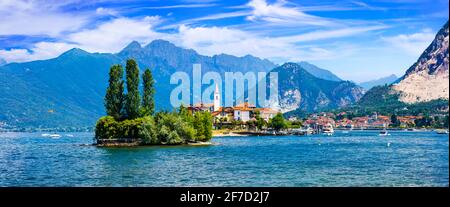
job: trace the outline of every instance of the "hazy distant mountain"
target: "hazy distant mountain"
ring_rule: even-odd
[[[212,71],[222,72],[229,71],[268,71],[276,66],[269,61],[250,56],[238,57],[227,55],[218,55],[211,57],[199,55],[193,50],[180,48],[166,41],[156,40],[144,47],[134,41],[117,54],[111,54],[89,53],[80,49],[72,49],[53,59],[28,62],[24,63],[13,63],[0,67],[0,121],[5,121],[13,125],[38,127],[75,126],[93,126],[98,118],[104,114],[103,99],[107,84],[109,67],[113,64],[124,64],[127,58],[136,58],[142,72],[145,68],[150,68],[154,74],[156,91],[155,97],[157,109],[171,109],[169,95],[175,85],[170,85],[169,79],[171,74],[176,71],[185,71],[191,73],[193,63],[201,63],[203,72]]]
[[[14,63],[6,65],[0,68],[0,120],[11,124],[25,126],[92,126],[96,119],[104,113],[103,106],[103,98],[108,79],[107,75],[111,64],[120,63],[122,60],[111,54],[88,53],[79,49],[71,49],[58,57],[53,59],[40,61],[35,61],[24,63]]]
[[[362,83],[358,84],[366,90],[368,90],[376,86],[389,85],[397,80],[398,78],[396,75],[392,74],[392,75],[384,77],[378,79],[365,82],[360,82]]]
[[[334,81],[343,81],[340,78],[331,72],[325,69],[320,68],[314,65],[304,61],[297,63],[300,66],[308,72],[313,75],[321,79],[329,80]]]
[[[349,105],[359,100],[362,96],[363,92],[362,88],[349,81],[333,81],[321,79],[314,76],[301,66],[294,63],[287,63],[272,70],[272,72],[278,72],[279,80],[279,96],[280,106],[284,112],[290,111],[298,109],[305,111],[314,111],[324,109],[333,109]]]

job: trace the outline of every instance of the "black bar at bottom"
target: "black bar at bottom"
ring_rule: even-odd
[[[141,206],[196,206],[200,207],[205,206],[262,206],[268,207],[275,206],[312,206],[305,203],[313,203],[315,206],[340,204],[349,204],[351,203],[358,204],[385,205],[396,201],[405,204],[409,203],[414,204],[424,203],[429,205],[432,202],[444,201],[448,194],[449,188],[333,188],[307,188],[263,187],[174,187],[104,188],[99,187],[89,188],[38,188],[33,187],[29,188],[0,188],[0,197],[2,200],[14,198],[10,194],[17,194],[24,199],[14,200],[17,202],[41,201],[50,202],[63,199],[64,204],[84,203],[88,202],[90,204],[96,203],[103,204],[109,203],[116,204],[123,204],[129,206],[135,204]]]

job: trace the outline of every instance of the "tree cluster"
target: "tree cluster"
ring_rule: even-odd
[[[202,141],[209,141],[212,137],[212,120],[210,112],[197,112],[193,114],[183,107],[177,112],[159,112],[155,114],[155,105],[154,96],[155,92],[153,76],[150,70],[146,69],[142,76],[143,84],[143,91],[142,100],[139,91],[139,69],[137,63],[132,59],[128,59],[126,65],[126,84],[123,80],[123,69],[121,65],[114,65],[110,68],[109,77],[109,85],[106,91],[105,100],[105,108],[108,115],[98,119],[95,130],[95,139],[132,139],[139,140],[144,144],[152,145],[159,144],[175,145],[189,142]],[[125,83],[128,93],[124,93]]]

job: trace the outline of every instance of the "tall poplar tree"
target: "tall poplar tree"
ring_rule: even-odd
[[[122,112],[125,99],[123,92],[124,91],[123,70],[123,69],[121,65],[114,65],[110,67],[109,78],[109,85],[106,92],[104,99],[107,115],[114,117],[114,119],[118,120],[123,117],[122,116]]]
[[[136,61],[132,59],[128,59],[126,65],[126,71],[127,91],[125,109],[127,118],[130,119],[134,119],[139,117],[140,107],[139,81],[139,70]]]
[[[155,91],[154,86],[154,82],[152,74],[150,70],[146,69],[144,73],[142,78],[143,80],[143,96],[142,105],[144,110],[144,115],[153,115],[155,106],[154,99],[154,95]]]

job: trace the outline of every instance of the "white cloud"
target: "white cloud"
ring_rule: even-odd
[[[262,57],[267,57],[268,54],[278,52],[282,48],[287,48],[287,46],[283,43],[272,41],[268,38],[262,38],[240,30],[223,27],[191,27],[182,25],[179,30],[178,39],[179,44],[186,48],[192,48],[202,54],[211,55],[223,53],[240,56],[250,54]]]
[[[117,18],[99,25],[95,28],[82,30],[78,32],[74,32],[67,35],[58,43],[40,42],[28,50],[23,49],[1,50],[0,57],[9,62],[18,62],[55,57],[71,47],[77,47],[92,52],[107,52],[114,53],[118,52],[133,40],[137,41],[145,45],[155,39],[165,39],[185,48],[191,48],[197,51],[201,54],[210,55],[214,55],[224,53],[239,56],[243,56],[249,54],[263,58],[267,58],[278,62],[306,60],[327,59],[342,55],[342,51],[337,53],[332,47],[324,48],[316,45],[312,46],[299,45],[299,43],[348,36],[384,28],[383,26],[359,27],[332,30],[332,29],[281,37],[272,37],[234,28],[220,27],[193,27],[185,25],[179,26],[178,31],[170,34],[166,33],[156,32],[155,29],[162,21],[159,16],[153,16],[140,19],[134,19],[122,17]]]
[[[0,57],[4,59],[7,62],[22,62],[26,61],[39,60],[53,58],[70,49],[77,46],[71,44],[63,43],[43,42],[39,42],[33,46],[30,50],[24,49],[20,49],[0,50]]]
[[[386,11],[387,9],[382,7],[378,7],[369,5],[366,3],[359,1],[352,1],[350,2],[356,5],[361,7],[362,8],[369,10],[377,10]]]
[[[108,8],[100,7],[96,9],[96,14],[103,16],[118,16],[119,14],[116,10]]]
[[[316,31],[303,34],[283,37],[278,38],[280,39],[291,42],[298,42],[313,41],[318,40],[335,38],[351,36],[352,35],[363,33],[371,31],[384,29],[388,27],[387,26],[382,25],[378,26],[356,27],[351,27],[340,29],[330,30]]]
[[[246,16],[250,14],[250,12],[246,11],[237,11],[235,12],[219,13],[217,14],[209,15],[196,18],[194,18],[182,21],[175,24],[172,24],[160,27],[159,29],[176,29],[183,25],[187,25],[195,23],[200,21],[213,20],[223,19],[230,18]]]
[[[239,56],[243,56],[249,54],[263,58],[267,58],[276,62],[325,59],[330,59],[351,54],[345,51],[351,51],[351,48],[341,46],[331,45],[325,48],[315,45],[301,45],[298,43],[305,43],[313,40],[326,39],[348,36],[382,28],[383,27],[353,28],[349,28],[345,30],[335,30],[307,33],[302,35],[298,35],[283,37],[273,37],[261,36],[241,30],[223,27],[191,27],[182,25],[179,30],[175,43],[186,48],[191,48],[197,51],[201,54],[210,55],[214,55],[224,53]]]
[[[337,25],[331,21],[324,18],[307,14],[301,11],[295,7],[288,7],[285,5],[285,1],[278,0],[278,1],[272,4],[268,4],[265,0],[252,0],[247,4],[252,10],[252,14],[246,18],[247,20],[254,21],[261,21],[273,23],[278,24],[286,24],[290,26],[306,25],[321,26],[328,26]]]
[[[66,41],[75,43],[81,48],[91,52],[117,52],[133,40],[143,43],[149,42],[154,39],[167,37],[171,35],[166,35],[154,31],[153,27],[161,22],[160,17],[156,16],[148,16],[141,19],[117,18],[109,22],[104,23],[93,29],[85,30],[68,35]]]
[[[0,35],[37,35],[56,36],[67,31],[75,31],[85,25],[89,20],[89,15],[83,14],[77,14],[77,15],[65,13],[60,11],[54,6],[35,1],[14,0],[2,0],[0,3]]]
[[[83,49],[90,52],[110,52],[114,53],[119,51],[132,41],[135,40],[142,43],[146,43],[159,38],[172,40],[171,35],[159,33],[153,30],[153,26],[160,23],[160,18],[156,16],[148,16],[141,19],[117,18],[111,21],[101,24],[97,27],[92,29],[87,29],[72,33],[64,37],[58,42],[41,42],[34,44],[30,49],[18,49],[0,50],[0,58],[2,58],[8,62],[20,62],[43,59],[53,58],[70,49],[75,47]]]
[[[412,34],[402,34],[395,36],[382,38],[383,40],[396,48],[397,48],[413,56],[419,56],[433,40],[435,36],[435,33],[428,29],[421,32]]]
[[[216,4],[180,4],[176,5],[165,6],[149,7],[145,7],[148,9],[171,9],[188,8],[200,8],[216,6]]]
[[[327,19],[307,14],[282,0],[270,4],[263,0],[252,0],[246,5],[246,9],[233,12],[214,14],[184,21],[174,25],[178,30],[173,33],[163,33],[155,30],[165,27],[159,27],[163,21],[160,16],[149,16],[142,18],[133,18],[121,17],[116,10],[100,7],[95,10],[95,15],[102,15],[112,16],[113,18],[88,29],[81,29],[89,20],[89,16],[78,15],[73,20],[69,14],[58,12],[58,6],[52,7],[48,13],[36,15],[38,24],[24,28],[20,31],[11,29],[8,34],[24,33],[28,35],[37,34],[42,34],[58,36],[58,42],[40,42],[27,49],[20,49],[0,50],[0,57],[9,62],[19,62],[40,59],[52,58],[73,47],[77,47],[92,52],[106,52],[117,53],[132,41],[137,41],[145,45],[155,39],[165,39],[185,48],[192,48],[201,54],[212,55],[224,53],[239,56],[243,56],[248,54],[280,62],[305,60],[326,59],[341,56],[345,53],[329,46],[312,45],[308,46],[299,44],[312,41],[339,38],[385,28],[385,26],[367,26],[355,27],[345,26],[341,24],[337,27],[328,27],[336,24]],[[245,16],[248,20],[260,23],[264,26],[270,26],[270,24],[299,26],[303,24],[315,26],[327,26],[326,29],[299,34],[292,34],[288,36],[272,37],[270,33],[261,33],[236,28],[220,27],[201,27],[188,26],[194,22],[220,19]],[[18,4],[3,0],[0,4],[0,10],[17,8],[20,12],[13,12],[14,15],[25,15],[27,10],[31,14],[39,10],[38,4],[20,0]],[[2,27],[12,27],[11,24],[0,24],[0,35],[4,31]],[[29,22],[20,24],[25,26],[34,24],[28,17],[23,20]],[[39,21],[43,21],[47,24],[40,28]]]

